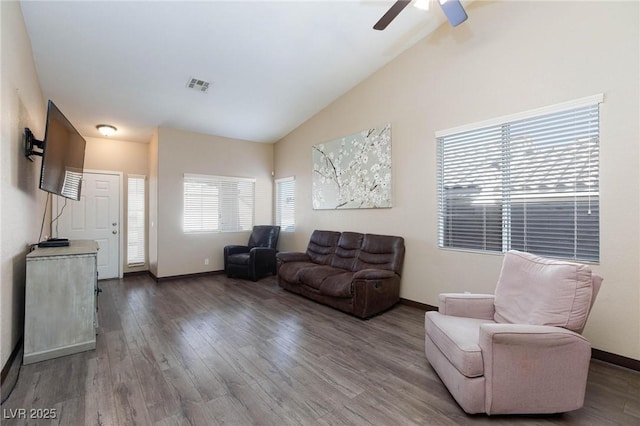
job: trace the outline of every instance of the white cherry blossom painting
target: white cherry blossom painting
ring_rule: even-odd
[[[312,200],[314,209],[348,209],[371,208],[392,208],[391,189],[391,125],[387,124],[380,127],[367,129],[357,133],[331,141],[312,146],[313,175],[312,182]]]

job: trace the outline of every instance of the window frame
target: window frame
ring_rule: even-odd
[[[147,193],[146,184],[147,178],[145,175],[129,174],[127,176],[127,267],[142,266],[146,264],[146,208],[146,199]],[[134,230],[142,235],[142,257],[137,256],[132,259],[132,251],[130,247],[132,239],[131,234]],[[132,180],[141,181],[141,194],[137,190],[135,195],[141,196],[143,200],[137,200],[137,202],[142,202],[142,210],[138,209],[132,211],[132,184]],[[132,223],[131,213],[141,215],[141,223]],[[135,184],[136,189],[140,188]],[[138,252],[141,250],[135,250]]]
[[[600,259],[599,193],[599,169],[600,105],[604,99],[603,93],[588,97],[435,132],[437,147],[438,247],[445,250],[466,251],[499,254],[512,249],[523,250],[549,257],[592,263],[598,263]],[[520,223],[513,220],[512,211],[522,207],[519,203],[534,203],[546,199],[547,207],[540,210],[546,214],[562,206],[562,200],[573,196],[573,211],[576,218],[580,215],[578,211],[585,195],[576,189],[571,193],[566,191],[532,192],[513,192],[514,182],[522,182],[522,174],[535,167],[535,160],[523,160],[522,139],[518,159],[512,158],[517,142],[510,134],[511,128],[540,121],[544,124],[549,117],[552,121],[565,113],[569,116],[581,108],[585,109],[590,120],[596,123],[594,135],[585,141],[575,139],[575,144],[585,151],[575,151],[592,159],[592,150],[598,155],[594,159],[595,179],[592,179],[590,162],[588,181],[594,180],[596,190],[588,193],[588,214],[591,215],[592,201],[597,210],[596,223],[588,223],[591,227],[581,228],[574,224],[574,252],[570,257],[568,253],[553,253],[565,250],[563,244],[549,246],[547,253],[541,248],[526,250],[526,244],[532,244],[529,236],[520,233],[516,242],[512,242],[512,235]],[[588,246],[586,251],[577,249],[577,242],[595,229],[596,237],[591,244],[596,246],[595,253]],[[548,231],[549,227],[544,222],[537,225],[544,245],[561,234]],[[447,195],[447,190],[452,190],[452,181],[459,191],[476,189],[491,195]],[[464,233],[465,226],[468,230],[464,236],[472,247],[464,247],[463,239],[451,244],[452,239],[445,231]],[[444,143],[449,143],[448,149],[459,143],[459,159],[452,160],[451,151],[445,163]],[[458,218],[458,228],[448,228],[444,222],[453,220],[452,215],[474,215],[475,221]],[[499,157],[500,171],[488,172],[488,158],[491,154],[494,160]],[[566,149],[570,143],[557,144],[535,140],[536,147],[540,146]],[[487,209],[491,201],[478,201],[482,198],[492,198],[497,211],[477,211],[481,204]],[[464,203],[465,196],[471,202],[453,213],[445,212],[447,208],[457,208],[451,201]],[[531,179],[533,183],[554,183],[553,178],[537,177]],[[465,151],[474,159],[487,160],[486,164],[474,162],[463,155]],[[479,229],[477,220],[480,216],[492,218],[491,222],[484,221]],[[490,233],[499,233],[500,241],[491,241]],[[525,228],[530,213],[525,211],[523,218]],[[591,109],[595,110],[597,120],[591,120]],[[444,176],[447,165],[455,170]],[[554,150],[552,159],[562,158]],[[478,148],[469,148],[464,145],[478,144]],[[519,173],[520,181],[512,171],[512,167]],[[473,182],[470,186],[461,184],[465,181]],[[493,186],[488,187],[486,181],[491,181]],[[456,177],[466,172],[468,176]],[[576,185],[584,181],[576,179]],[[474,233],[484,236],[475,238]],[[554,139],[557,133],[550,133]],[[496,217],[498,209],[500,218]]]
[[[275,209],[275,224],[281,227],[281,232],[294,232],[296,228],[296,222],[295,218],[296,210],[296,200],[295,193],[296,181],[295,176],[286,177],[275,179],[275,201],[274,205]],[[292,212],[292,224],[283,226],[282,219],[282,208],[280,201],[280,195],[282,190],[281,186],[289,183],[293,184],[291,189],[293,201]]]
[[[183,178],[183,218],[182,222],[184,234],[239,232],[250,231],[255,223],[256,191],[256,179],[252,178],[184,173]],[[200,199],[193,200],[199,202],[200,206],[188,204],[187,196],[197,197],[196,188],[191,188],[195,192],[187,193],[189,184],[198,185],[208,185],[215,188],[215,193],[208,194],[208,199],[203,199],[200,193]],[[200,218],[193,218],[192,221],[199,221],[201,226],[197,227],[194,223],[188,224],[189,215],[198,216],[197,212],[200,208]],[[203,217],[204,209],[217,208],[217,219],[215,214]],[[241,201],[244,200],[244,205],[249,207],[251,211],[243,211]],[[249,190],[249,195],[238,196],[238,194]],[[211,224],[215,221],[215,225],[203,226],[205,222]],[[238,187],[243,184],[249,184],[249,187]]]

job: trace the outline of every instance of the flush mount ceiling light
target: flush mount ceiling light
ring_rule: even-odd
[[[413,2],[413,6],[418,9],[422,10],[427,11],[429,10],[429,6],[430,0],[416,0]]]
[[[115,126],[104,124],[100,124],[96,126],[97,130],[104,136],[111,136],[115,134],[117,130]]]

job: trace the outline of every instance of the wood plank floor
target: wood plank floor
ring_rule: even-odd
[[[92,425],[425,425],[519,424],[526,425],[640,425],[640,373],[597,361],[592,361],[585,406],[574,412],[550,416],[467,416],[456,404],[424,358],[423,311],[403,305],[365,322],[279,289],[273,277],[255,283],[216,275],[157,283],[145,275],[101,282],[98,343],[97,350],[23,366],[15,389],[3,406],[3,425],[41,424]],[[18,409],[56,409],[55,420],[8,419]]]

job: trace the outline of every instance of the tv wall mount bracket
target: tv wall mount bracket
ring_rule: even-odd
[[[32,156],[34,155],[43,157],[43,151],[45,142],[40,140],[35,139],[33,134],[29,128],[25,128],[24,133],[24,152],[26,157],[31,161],[33,161]],[[37,147],[39,151],[35,150]]]

